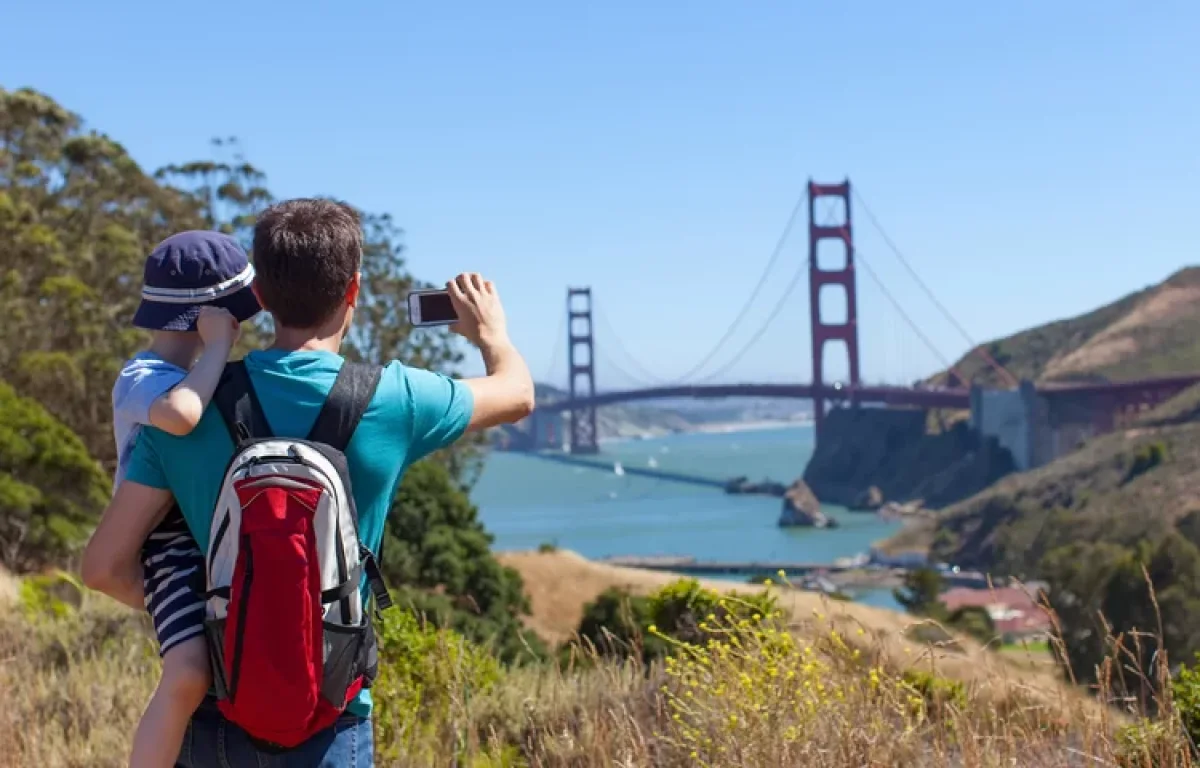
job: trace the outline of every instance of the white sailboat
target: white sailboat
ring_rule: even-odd
[[[620,476],[624,476],[625,472],[622,465],[619,461],[613,463],[613,471],[615,475]]]

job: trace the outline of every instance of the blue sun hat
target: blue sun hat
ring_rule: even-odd
[[[245,251],[234,238],[219,232],[198,230],[178,233],[161,242],[148,257],[145,263],[141,302],[133,318],[132,325],[148,330],[193,331],[202,306],[209,305],[227,309],[240,323],[256,315],[261,308],[250,287],[254,277],[254,270]]]

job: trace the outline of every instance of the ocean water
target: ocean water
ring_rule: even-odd
[[[836,530],[777,527],[781,502],[778,498],[729,495],[718,489],[557,463],[529,455],[492,452],[471,495],[499,550],[527,550],[548,542],[590,558],[625,555],[665,555],[692,556],[699,560],[781,560],[819,563],[866,552],[871,543],[890,535],[899,527],[872,514],[852,513],[832,505],[823,509],[841,524]],[[652,439],[606,443],[598,460],[681,472],[724,480],[738,475],[789,482],[800,475],[812,451],[814,439],[811,426],[721,433],[691,433]],[[864,602],[895,609],[890,593],[876,590],[855,596]]]

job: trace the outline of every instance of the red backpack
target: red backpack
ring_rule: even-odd
[[[277,747],[291,748],[333,724],[356,694],[371,685],[377,674],[377,647],[370,612],[365,609],[361,588],[365,577],[380,611],[392,605],[374,556],[360,542],[347,460],[343,452],[372,398],[382,372],[379,367],[345,362],[309,435],[304,439],[273,436],[242,362],[228,363],[214,398],[235,444],[213,515],[207,556],[206,631],[220,712],[256,740]]]

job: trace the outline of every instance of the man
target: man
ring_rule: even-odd
[[[260,216],[254,234],[255,295],[275,322],[276,338],[271,348],[246,355],[245,366],[273,434],[283,437],[303,437],[308,434],[344,360],[338,353],[360,296],[362,237],[359,219],[349,206],[325,200],[299,199],[275,205]],[[465,432],[516,421],[532,412],[535,392],[528,368],[508,337],[504,313],[494,286],[476,274],[464,274],[446,285],[460,320],[453,328],[481,351],[487,376],[461,381],[394,362],[386,366],[375,394],[346,449],[361,541],[374,553],[379,550],[387,512],[406,466],[460,438]],[[219,413],[210,406],[190,435],[176,437],[152,428],[142,432],[130,460],[126,480],[118,489],[83,560],[84,580],[91,586],[133,606],[144,600],[139,562],[116,562],[105,555],[104,532],[146,528],[173,495],[202,551],[208,548],[211,519],[233,444]],[[363,691],[334,726],[284,754],[261,751],[245,733],[220,715],[213,700],[206,700],[192,718],[177,765],[187,768],[209,766],[374,766],[370,693]]]

